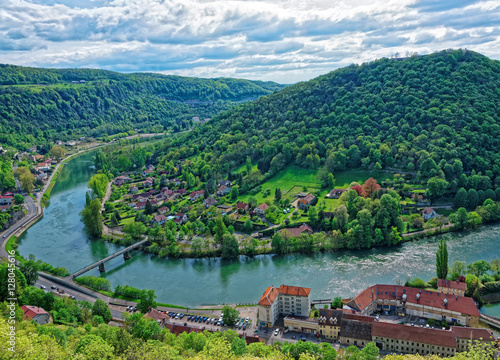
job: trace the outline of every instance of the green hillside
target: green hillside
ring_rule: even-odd
[[[199,152],[212,153],[210,160],[213,169],[222,173],[244,164],[248,154],[263,175],[272,176],[291,163],[307,168],[323,168],[330,172],[361,168],[368,170],[391,167],[416,173],[424,181],[433,177],[442,178],[449,182],[448,192],[453,193],[460,187],[484,189],[499,187],[500,159],[500,62],[470,51],[456,50],[402,59],[382,59],[358,66],[352,65],[309,81],[296,84],[281,91],[219,114],[208,124],[175,141],[164,151],[169,159],[181,158],[192,151],[191,143],[196,145]],[[470,176],[464,180],[463,172]]]
[[[47,140],[64,140],[82,136],[97,136],[105,134],[113,134],[139,128],[149,131],[161,131],[165,130],[180,131],[190,128],[192,117],[198,116],[202,119],[213,116],[221,110],[226,110],[239,102],[252,100],[284,87],[272,82],[252,81],[228,78],[204,79],[146,73],[122,74],[108,71],[87,69],[50,69],[30,68],[7,65],[0,65],[0,143],[11,145],[43,143]]]

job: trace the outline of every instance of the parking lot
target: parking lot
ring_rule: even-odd
[[[239,333],[249,335],[253,334],[256,327],[256,310],[254,306],[254,309],[245,308],[237,309],[241,311],[236,325],[229,327],[222,323],[222,316],[217,314],[211,315],[203,315],[188,313],[184,313],[168,312],[169,317],[168,323],[185,326],[189,326],[199,328],[204,328],[211,331],[225,331],[229,329],[235,330]]]

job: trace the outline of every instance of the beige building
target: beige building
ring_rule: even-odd
[[[318,330],[320,334],[326,339],[336,341],[340,336],[341,325],[343,317],[343,310],[321,309],[319,311],[318,326],[319,324]]]
[[[466,289],[467,287],[465,282],[453,281],[448,280],[438,279],[437,283],[438,291],[445,294],[456,295],[461,296],[465,296]]]
[[[278,288],[272,287],[268,287],[262,296],[258,303],[259,309],[259,315],[260,325],[263,326],[272,327],[279,316],[280,315],[292,315],[308,317],[310,313],[311,305],[310,293],[311,289],[307,288],[286,285],[282,285]]]
[[[284,319],[284,327],[291,331],[301,332],[314,334],[318,333],[318,319],[301,316],[297,316],[287,315]]]
[[[478,328],[458,327],[452,326],[451,330],[454,334],[456,338],[457,344],[457,352],[464,352],[468,350],[470,345],[470,341],[479,341],[483,343],[490,343],[493,347],[495,343],[495,339],[491,330],[483,328]]]
[[[398,353],[404,353],[426,355],[432,354],[447,357],[455,355],[457,345],[457,341],[454,333],[448,330],[441,330],[379,322],[372,323],[372,339],[379,348],[386,351],[392,351]]]

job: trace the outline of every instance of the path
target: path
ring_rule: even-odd
[[[440,228],[440,227],[431,228],[415,232],[407,233],[403,234],[403,237],[418,235],[423,234],[441,229],[443,229],[450,228],[454,226],[454,224],[447,224],[449,225],[445,225]]]

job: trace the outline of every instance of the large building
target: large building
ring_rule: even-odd
[[[429,319],[433,319],[441,321],[443,319],[449,323],[477,327],[479,322],[479,318],[480,314],[474,302],[471,298],[443,293],[438,291],[432,291],[395,285],[373,285],[360,293],[355,298],[348,302],[347,306],[363,315],[371,315],[375,312],[386,311],[394,314],[403,315],[411,315]]]
[[[319,328],[318,329],[320,334],[325,338],[330,340],[335,341],[340,337],[340,330],[344,312],[342,310],[324,309],[319,309],[319,319],[318,317]]]
[[[280,315],[293,315],[305,317],[309,316],[311,307],[310,288],[297,287],[295,286],[282,285],[278,288],[272,287],[268,287],[258,302],[260,325],[263,326],[272,327]]]

